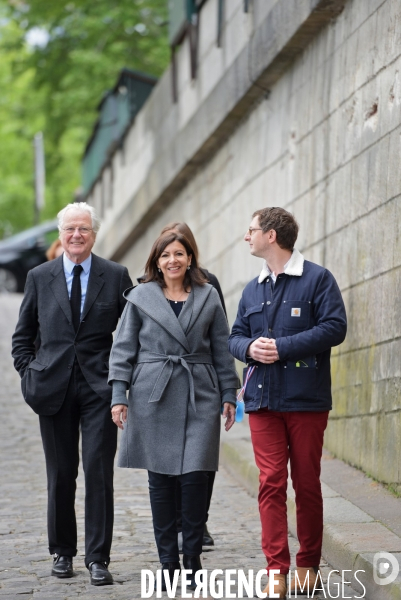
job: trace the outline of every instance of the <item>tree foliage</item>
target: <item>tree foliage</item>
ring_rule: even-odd
[[[0,237],[9,231],[20,229],[32,224],[33,206],[33,163],[32,138],[38,130],[43,131],[46,157],[46,206],[42,218],[53,217],[59,208],[71,200],[81,180],[80,163],[85,145],[96,119],[96,108],[106,90],[112,87],[121,68],[127,67],[159,76],[167,66],[169,54],[167,39],[167,0],[75,0],[71,2],[64,0],[0,0]]]

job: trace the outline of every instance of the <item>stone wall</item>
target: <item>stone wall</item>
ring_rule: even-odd
[[[187,42],[178,53],[178,103],[171,102],[171,72],[167,71],[126,137],[123,149],[118,151],[88,200],[102,210],[105,222],[96,246],[99,253],[127,264],[133,277],[141,274],[152,242],[166,222],[183,219],[192,227],[200,247],[202,263],[220,279],[232,323],[243,285],[260,271],[260,260],[250,257],[243,236],[254,210],[267,205],[280,205],[293,212],[301,226],[298,247],[305,257],[329,268],[336,277],[343,294],[349,318],[349,330],[346,342],[332,352],[334,405],[326,437],[326,448],[384,482],[400,484],[401,420],[401,344],[397,297],[401,290],[400,177],[401,123],[401,4],[396,0],[296,0],[296,10],[283,0],[253,0],[251,13],[244,14],[242,0],[227,1],[222,46],[216,47],[217,0],[207,0],[200,18],[199,69],[197,79],[191,82]]]

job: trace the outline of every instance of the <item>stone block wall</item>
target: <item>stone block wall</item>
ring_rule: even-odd
[[[207,0],[201,16],[198,79],[189,80],[189,53],[185,42],[179,52],[179,101],[174,105],[170,99],[170,71],[165,74],[127,136],[123,149],[116,154],[110,167],[88,199],[103,211],[104,223],[97,245],[99,253],[127,264],[133,277],[141,274],[152,243],[166,222],[185,220],[196,234],[203,264],[220,279],[232,323],[242,288],[262,268],[259,260],[250,256],[243,238],[253,211],[267,205],[280,205],[293,212],[300,224],[298,247],[305,257],[329,268],[336,277],[345,300],[349,321],[347,340],[333,351],[332,366],[334,403],[326,436],[327,449],[381,481],[400,485],[401,421],[401,321],[397,304],[401,289],[401,174],[401,5],[397,0],[297,1],[297,11],[281,0],[254,0],[252,13],[244,14],[242,0],[229,0],[221,49],[215,46],[217,0]]]

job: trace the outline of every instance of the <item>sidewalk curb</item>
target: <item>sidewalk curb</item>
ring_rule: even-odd
[[[340,571],[365,571],[358,574],[358,578],[365,587],[367,597],[376,600],[401,600],[401,578],[400,573],[394,582],[384,586],[376,584],[373,577],[373,557],[376,552],[385,551],[394,554],[401,566],[401,539],[381,523],[345,499],[326,484],[322,482],[322,491],[325,504],[325,518],[322,553],[323,557]],[[251,443],[245,425],[240,425],[234,435],[223,433],[220,451],[220,462],[233,477],[254,497],[258,496],[259,471],[255,465]],[[287,498],[288,523],[291,534],[296,538],[296,511],[294,493],[289,479]],[[363,593],[361,587],[359,594]]]

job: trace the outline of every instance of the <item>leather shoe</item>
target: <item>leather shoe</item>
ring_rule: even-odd
[[[287,594],[287,576],[283,574],[274,574],[274,581],[273,590],[274,594],[278,594],[278,598],[282,599],[286,598]],[[268,583],[263,592],[267,594],[267,598],[271,598],[269,595],[269,591],[270,587]]]
[[[90,573],[90,584],[97,586],[109,585],[113,584],[113,578],[111,574],[108,570],[106,563],[98,562],[91,562],[88,568]]]
[[[53,558],[53,565],[51,575],[60,578],[69,578],[73,577],[73,561],[72,557],[55,555]]]
[[[295,593],[300,594],[307,594],[311,596],[315,585],[319,568],[317,567],[298,567],[297,565],[291,584],[290,589],[292,594],[295,595]]]
[[[190,578],[189,582],[187,586],[190,589],[195,590],[197,586],[195,580],[195,576],[196,572],[202,569],[202,565],[201,563],[200,556],[195,556],[191,557],[183,554],[183,565],[184,569],[191,571]]]
[[[207,524],[205,524],[204,529],[202,546],[214,546],[214,540],[211,535],[209,531],[208,532]]]
[[[172,584],[174,579],[174,575],[176,570],[181,571],[181,567],[179,562],[173,562],[171,563],[162,563],[161,567],[162,569],[162,583],[161,590],[163,591],[167,591],[166,583],[165,581],[164,570],[167,570],[169,572],[170,584],[170,588]],[[155,591],[157,591],[157,586],[155,581]]]

